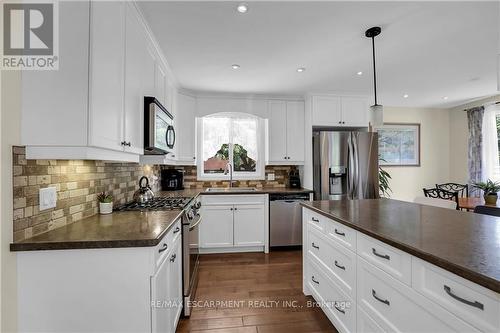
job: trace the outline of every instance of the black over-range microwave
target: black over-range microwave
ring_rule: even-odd
[[[145,154],[165,155],[172,152],[175,144],[175,132],[173,124],[173,117],[163,105],[154,97],[146,96],[144,99],[144,150]]]

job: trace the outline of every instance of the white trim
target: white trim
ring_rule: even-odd
[[[258,155],[256,168],[256,172],[243,172],[233,171],[233,180],[265,180],[265,121],[264,119],[249,113],[213,113],[204,117],[219,117],[217,116],[237,118],[240,116],[257,120],[257,153]],[[204,161],[203,156],[203,117],[198,117],[196,120],[197,142],[196,154],[197,178],[198,180],[209,181],[229,181],[229,175],[219,174],[205,174],[203,166]]]

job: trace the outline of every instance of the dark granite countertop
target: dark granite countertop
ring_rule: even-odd
[[[124,247],[139,247],[154,246],[158,244],[165,233],[181,214],[179,210],[171,211],[151,211],[147,212],[133,211],[114,212],[108,215],[95,215],[66,226],[52,230],[20,242],[10,244],[11,251],[61,250],[66,249],[105,248]],[[305,189],[275,188],[260,188],[256,191],[226,192],[206,192],[206,188],[188,189],[176,191],[158,191],[155,196],[186,197],[194,198],[199,195],[229,194],[233,195],[244,194],[289,193],[309,193],[313,191]]]
[[[500,292],[500,218],[496,217],[429,206],[388,199],[369,199],[365,200],[313,201],[300,204],[336,221],[440,267],[496,292]]]
[[[136,211],[114,212],[108,215],[104,215],[98,214],[60,228],[55,229],[18,243],[12,243],[10,246],[11,251],[59,250],[66,249],[106,248],[123,247],[135,247],[154,246],[158,244],[165,233],[169,228],[180,216],[183,211],[177,210],[171,211],[148,211],[144,212]]]

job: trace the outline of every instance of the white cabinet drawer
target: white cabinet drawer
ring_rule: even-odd
[[[365,235],[361,233],[357,233],[357,254],[369,262],[378,267],[397,279],[411,286],[411,256],[406,253],[386,244]]]
[[[414,257],[412,263],[413,288],[428,298],[482,331],[493,332],[500,332],[500,296],[493,292],[426,262]]]
[[[356,323],[357,333],[365,333],[386,332],[377,324],[375,320],[370,317],[362,308],[358,306],[357,308]]]
[[[326,227],[326,231],[328,236],[352,251],[356,252],[356,231],[340,223],[336,222],[332,220],[328,220]]]
[[[265,204],[266,200],[266,194],[253,194],[245,195],[247,194],[226,195],[222,195],[218,194],[212,195],[206,194],[208,195],[202,195],[201,199],[204,206],[209,205],[218,205],[241,204],[245,204],[252,205]]]
[[[312,228],[310,228],[308,235],[308,243],[307,245],[308,253],[316,259],[324,268],[327,273],[342,290],[346,294],[353,299],[355,299],[356,273],[356,254],[348,250],[342,246],[330,240],[318,231]]]
[[[158,267],[162,263],[165,258],[165,256],[169,253],[177,239],[181,237],[181,233],[182,226],[180,217],[169,229],[166,234],[162,239],[159,244],[158,243],[154,249],[154,257],[155,267]]]
[[[311,291],[314,298],[320,305],[325,313],[339,332],[356,332],[356,305],[347,297],[343,293],[334,283],[332,283],[326,275],[314,262],[310,261],[307,268],[308,273],[306,277],[308,286]]]
[[[326,218],[319,214],[314,212],[311,210],[304,208],[303,209],[303,221],[309,225],[323,232],[325,232],[326,224]]]
[[[421,295],[411,288],[401,283],[373,265],[358,257],[357,303],[384,331],[399,332],[478,332],[477,330],[452,314]]]

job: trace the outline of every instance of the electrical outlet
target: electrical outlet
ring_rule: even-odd
[[[55,187],[46,187],[48,188],[44,188],[40,189],[39,194],[39,209],[40,211],[55,207],[56,207],[57,199],[57,192]]]
[[[274,181],[275,179],[275,174],[273,173],[268,173],[267,176],[267,180],[270,181]]]

